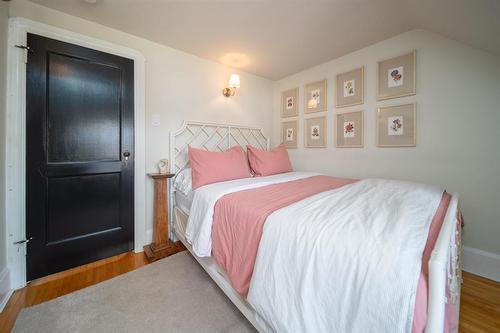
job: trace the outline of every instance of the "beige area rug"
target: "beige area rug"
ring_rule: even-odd
[[[185,251],[139,269],[50,301],[25,309],[20,313],[14,328],[13,332],[183,332],[256,332],[252,326],[224,294],[189,253]]]

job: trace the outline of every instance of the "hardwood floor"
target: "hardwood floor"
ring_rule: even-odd
[[[463,278],[464,282],[462,286],[461,301],[460,324],[460,332],[468,333],[469,332],[500,332],[500,283],[490,280],[465,272],[463,272]]]
[[[103,281],[146,265],[148,262],[143,253],[135,254],[131,252],[83,266],[33,281],[26,287],[14,293],[4,310],[0,315],[0,332],[9,332],[12,328],[19,313],[23,308],[41,303]],[[486,279],[464,272],[463,274],[464,282],[462,286],[460,326],[460,332],[469,333],[483,332],[485,333],[500,332],[500,283]]]

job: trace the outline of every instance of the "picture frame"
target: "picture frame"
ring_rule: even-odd
[[[288,148],[298,148],[298,120],[290,120],[292,121],[281,122],[281,142]]]
[[[336,115],[336,127],[335,142],[337,148],[360,148],[364,147],[364,111],[356,111],[350,112],[340,113]]]
[[[377,147],[416,147],[416,126],[417,122],[416,115],[416,106],[415,102],[410,104],[406,104],[382,107],[377,108]]]
[[[304,90],[304,113],[309,114],[309,113],[322,112],[327,111],[327,79],[306,84]]]
[[[291,89],[281,92],[281,118],[285,118],[294,117],[298,116],[299,112],[298,102],[299,92],[299,87]]]
[[[378,101],[407,96],[414,95],[416,94],[416,50],[412,51],[412,52],[378,62],[377,87],[377,99]]]
[[[304,144],[306,148],[323,148],[327,147],[327,123],[326,116],[320,116],[322,117],[305,118],[304,135]]]
[[[363,104],[364,102],[364,66],[344,73],[337,74],[336,79],[336,107],[339,108]]]

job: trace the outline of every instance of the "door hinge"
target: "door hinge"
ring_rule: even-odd
[[[29,53],[34,53],[34,52],[29,46],[21,45],[14,45],[15,47],[26,50]]]
[[[29,238],[14,242],[12,243],[15,245],[22,245],[23,250],[25,257],[27,254],[27,247],[28,243],[33,239],[33,237],[29,237]],[[18,251],[19,253],[19,249],[18,247]]]
[[[29,243],[33,238],[33,237],[29,237],[29,238],[17,241],[12,244],[16,245],[20,244]]]
[[[13,45],[17,48],[18,48],[22,49],[26,51],[24,55],[24,63],[27,64],[28,62],[28,54],[33,53],[35,52],[28,46],[22,45]]]

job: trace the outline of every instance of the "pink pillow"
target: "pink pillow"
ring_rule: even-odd
[[[260,176],[265,176],[282,173],[288,172],[292,171],[292,167],[289,158],[286,148],[283,144],[281,144],[271,151],[267,151],[258,149],[249,145],[247,147],[247,153],[250,167],[255,175]]]
[[[241,147],[236,146],[229,149],[224,152],[214,152],[188,147],[188,151],[192,172],[192,188],[193,190],[201,186],[213,183],[236,179],[252,177],[245,154]]]

